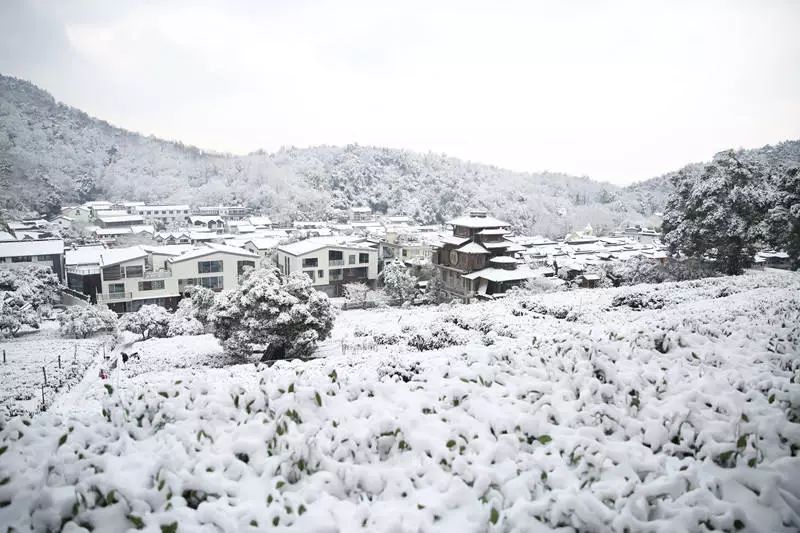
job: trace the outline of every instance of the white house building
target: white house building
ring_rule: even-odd
[[[188,205],[178,204],[180,205],[155,205],[133,206],[133,211],[142,217],[147,224],[154,224],[172,225],[185,223],[186,219],[189,215],[190,210]]]
[[[285,274],[300,272],[304,273],[310,277],[315,288],[333,297],[343,295],[343,285],[350,283],[361,282],[373,287],[378,275],[378,250],[372,245],[364,242],[348,241],[337,238],[313,238],[278,246],[276,253],[276,262],[280,271]]]
[[[155,304],[173,308],[191,286],[199,286],[218,291],[239,287],[239,277],[246,267],[255,267],[258,256],[242,249],[216,244],[210,244],[205,246],[195,247],[187,251],[170,247],[135,247],[103,250],[100,255],[100,292],[97,296],[97,301],[120,313],[135,311],[145,304]]]
[[[23,268],[34,264],[49,267],[58,277],[62,282],[65,276],[64,271],[64,243],[62,239],[26,239],[0,242],[0,268]]]

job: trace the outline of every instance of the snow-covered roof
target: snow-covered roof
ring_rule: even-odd
[[[270,218],[266,216],[252,216],[248,219],[251,225],[258,226],[269,226],[273,224]]]
[[[220,216],[202,215],[191,215],[188,217],[188,221],[193,224],[199,222],[202,224],[207,224],[210,222],[215,222],[224,223],[224,220]]]
[[[98,228],[93,231],[98,236],[114,236],[128,234],[132,233],[131,228],[129,227],[119,227],[115,228]]]
[[[451,225],[472,228],[489,228],[506,227],[510,226],[510,223],[488,216],[461,216],[446,222]]]
[[[133,224],[139,222],[139,223],[143,222],[143,218],[139,215],[112,216],[99,215],[95,218],[104,224],[113,223],[118,223]]]
[[[457,249],[458,252],[470,254],[490,254],[490,252],[486,250],[483,246],[474,242],[471,242]]]
[[[256,231],[256,227],[250,224],[244,223],[238,225],[237,229],[239,233],[252,233]]]
[[[256,249],[263,250],[269,249],[276,248],[280,243],[279,239],[271,238],[257,238],[248,240],[245,244],[252,244]]]
[[[142,211],[165,210],[189,210],[189,206],[182,204],[176,204],[174,205],[146,205],[136,206],[137,211]]]
[[[208,243],[204,247],[200,247],[168,260],[172,263],[181,262],[186,260],[193,259],[216,253],[228,254],[252,258],[258,258],[257,254],[248,251],[241,248],[221,244]]]
[[[307,239],[288,244],[278,246],[278,250],[286,254],[297,256],[306,254],[327,247],[367,250],[374,250],[372,246],[360,242],[350,241],[342,237],[321,237]]]
[[[460,246],[464,244],[469,241],[469,238],[464,238],[450,235],[448,236],[443,236],[438,239],[445,244],[449,244],[457,246]]]
[[[15,236],[10,233],[4,231],[0,231],[0,242],[9,241],[16,241],[17,239]]]
[[[132,233],[146,233],[155,234],[155,227],[152,225],[132,225],[130,228]]]
[[[35,255],[55,255],[64,253],[64,244],[62,239],[43,239],[39,240],[23,240],[0,242],[0,257],[9,257]]]
[[[756,255],[764,258],[787,259],[789,258],[789,254],[785,252],[781,251],[764,251],[756,253]]]
[[[362,206],[360,207],[351,207],[351,212],[358,213],[371,213],[372,209],[368,207]]]
[[[461,277],[472,280],[479,278],[495,282],[512,281],[535,278],[540,277],[544,277],[545,273],[550,273],[551,269],[532,269],[523,265],[513,270],[509,270],[490,267],[464,275]]]
[[[513,243],[506,247],[506,252],[522,252],[527,250],[528,249],[523,246],[515,243]]]
[[[508,256],[497,256],[490,259],[491,264],[492,263],[499,264],[513,264],[518,262],[515,258]]]
[[[510,247],[513,244],[509,241],[502,241],[498,242],[491,242],[483,243],[484,247],[491,250],[494,249],[501,249]]]
[[[490,228],[486,229],[483,229],[476,234],[481,235],[504,235],[508,233],[508,230],[500,228]]]
[[[146,257],[147,256],[147,252],[139,246],[132,246],[132,247],[108,249],[102,250],[100,257],[100,265],[104,267],[113,265]]]
[[[101,253],[107,249],[105,247],[96,245],[94,246],[84,246],[73,249],[67,249],[65,252],[65,263],[67,266],[82,265],[99,265],[101,260]]]

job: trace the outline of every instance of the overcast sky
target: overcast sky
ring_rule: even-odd
[[[36,82],[59,100],[125,128],[214,150],[245,153],[261,148],[272,151],[284,146],[360,143],[438,152],[518,170],[567,172],[623,184],[661,174],[729,147],[754,147],[800,136],[800,1],[563,1],[477,2],[453,1],[351,2],[347,1],[221,2],[28,1],[2,0],[0,4],[0,72]]]

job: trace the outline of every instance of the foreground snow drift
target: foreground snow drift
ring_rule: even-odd
[[[120,531],[129,528],[156,531],[256,531],[272,528],[299,531],[534,531],[562,527],[586,531],[793,531],[800,527],[800,384],[800,283],[792,274],[694,282],[636,289],[645,306],[629,307],[632,297],[622,289],[541,296],[520,294],[493,304],[377,312],[372,322],[367,313],[343,314],[334,333],[339,343],[371,348],[305,364],[288,362],[257,370],[251,365],[137,372],[106,390],[103,411],[68,419],[50,414],[4,421],[0,437],[0,523],[22,529]]]

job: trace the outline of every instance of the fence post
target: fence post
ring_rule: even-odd
[[[3,349],[3,363],[6,364],[6,351],[7,350]]]
[[[75,344],[74,349],[74,362],[77,363],[77,344]]]
[[[61,356],[59,352],[58,357],[58,366],[60,370],[61,368]]]
[[[41,388],[42,400],[42,410],[46,409],[45,408],[45,388],[44,383]]]
[[[47,382],[46,371],[45,366],[42,366],[43,377],[44,381],[44,386],[47,386]]]

